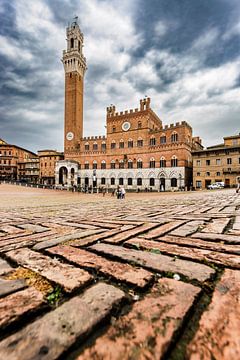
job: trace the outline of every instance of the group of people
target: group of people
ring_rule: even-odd
[[[125,199],[125,196],[126,192],[123,186],[118,186],[117,189],[112,192],[112,196],[115,196],[116,194],[117,199]]]

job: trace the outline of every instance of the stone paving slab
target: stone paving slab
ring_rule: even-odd
[[[200,264],[193,262],[183,260],[168,256],[136,250],[105,244],[97,244],[89,247],[90,249],[109,256],[113,256],[119,259],[121,259],[127,262],[132,262],[138,265],[160,272],[168,272],[172,274],[177,273],[189,278],[193,280],[194,279],[200,281],[205,281],[211,277],[215,272],[213,269],[205,265]],[[128,243],[132,243],[131,239]]]
[[[51,259],[51,258],[26,248],[16,250],[6,253],[7,257],[13,261],[26,268],[36,272],[49,280],[54,282],[62,286],[66,292],[70,292],[78,288],[87,284],[92,278],[90,274],[83,270],[74,267],[68,264],[64,264],[60,262],[56,259]]]
[[[74,359],[113,360],[119,355],[121,360],[161,359],[170,360],[201,359],[239,359],[239,326],[240,218],[240,197],[232,190],[168,193],[127,194],[125,201],[120,201],[107,194],[104,198],[99,194],[76,194],[0,184],[0,273],[1,307],[0,359],[40,359]],[[14,201],[9,200],[14,192]]]
[[[22,359],[26,360],[39,359],[52,360],[57,358],[80,337],[84,337],[87,333],[91,332],[95,325],[104,319],[111,310],[113,306],[119,303],[124,297],[124,292],[110,285],[99,283],[86,291],[82,296],[78,296],[73,298],[46,315],[34,322],[15,334],[0,342],[0,359],[17,360]]]

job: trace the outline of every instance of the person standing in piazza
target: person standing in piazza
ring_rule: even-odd
[[[240,177],[237,177],[237,186],[236,193],[240,193]]]
[[[125,196],[126,192],[124,188],[125,187],[121,187],[120,191],[121,195],[120,197],[121,199],[125,199]]]

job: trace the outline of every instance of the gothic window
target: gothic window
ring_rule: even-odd
[[[133,168],[133,161],[132,160],[128,160],[128,168],[131,169]]]
[[[97,143],[93,143],[93,150],[96,151],[98,150],[98,144]]]
[[[124,183],[124,179],[123,178],[119,178],[119,185],[123,185]]]
[[[156,144],[156,140],[153,136],[151,139],[150,137],[150,146],[155,146]]]
[[[114,125],[112,128],[112,132],[116,132],[116,127]]]
[[[114,141],[112,141],[111,145],[111,149],[115,149],[116,147],[116,142]]]
[[[75,39],[71,38],[70,42],[71,50],[74,46],[74,40]]]
[[[161,157],[160,162],[160,166],[161,168],[166,167],[166,161],[164,157]]]
[[[104,159],[101,163],[101,169],[106,169],[106,162]]]
[[[142,128],[142,124],[140,120],[138,123],[138,129],[141,129]]]
[[[153,158],[150,159],[150,165],[149,163],[150,168],[155,168],[155,159]]]
[[[178,140],[178,135],[175,131],[173,134],[172,132],[171,139],[172,144],[173,142],[177,142]]]
[[[104,141],[101,145],[102,152],[103,151],[107,150],[106,149],[106,143]]]
[[[155,179],[154,178],[150,178],[150,182],[149,180],[150,183],[149,183],[151,187],[154,186],[155,186]]]
[[[124,169],[124,162],[122,159],[119,163],[119,169]]]
[[[115,169],[115,161],[113,159],[111,162],[111,169]]]
[[[115,185],[115,178],[113,176],[110,181],[111,181],[111,185]]]
[[[89,162],[85,162],[84,167],[86,168],[84,169],[89,169]]]
[[[128,148],[133,148],[133,141],[134,140],[130,139],[128,141]]]
[[[133,182],[133,179],[132,178],[128,178],[128,185],[131,186],[132,186]]]
[[[137,186],[142,186],[142,178],[137,178]]]
[[[89,151],[89,143],[85,143],[85,151]]]
[[[122,148],[120,149],[124,148],[124,141],[122,140],[120,140],[119,144],[119,148]]]
[[[177,187],[177,179],[176,178],[172,178],[171,181],[171,187]]]
[[[93,169],[97,169],[97,161],[93,161]]]
[[[137,168],[142,168],[143,166],[142,159],[138,159],[137,162]]]
[[[173,156],[171,160],[171,167],[177,167],[178,165],[178,160],[176,156]]]
[[[164,135],[163,134],[160,138],[160,144],[165,144],[166,142],[166,136]]]
[[[101,185],[105,185],[106,181],[105,177],[102,177],[101,180]]]
[[[142,138],[138,138],[137,143],[137,147],[142,147],[143,145],[143,139]]]

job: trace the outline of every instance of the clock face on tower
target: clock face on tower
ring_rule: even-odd
[[[66,139],[69,141],[73,140],[74,136],[75,135],[71,132],[68,132],[66,136]]]
[[[124,131],[128,131],[129,130],[131,125],[129,121],[128,123],[127,121],[123,123],[122,126],[122,130]]]

